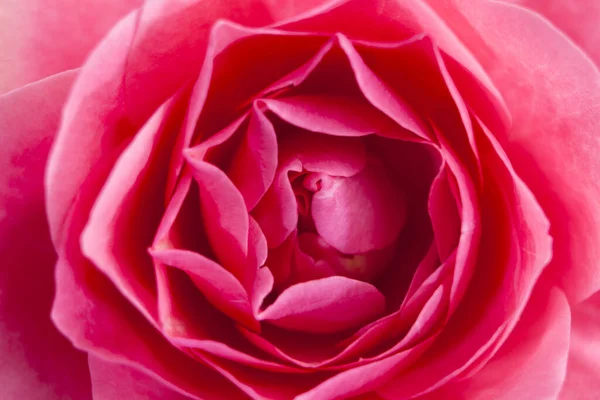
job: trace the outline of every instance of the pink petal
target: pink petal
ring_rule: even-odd
[[[188,161],[192,169],[192,173],[200,188],[200,199],[205,228],[212,248],[220,262],[238,278],[244,287],[248,288],[256,271],[246,267],[248,251],[249,216],[241,194],[229,179],[224,172],[211,164],[188,157]]]
[[[456,249],[459,241],[461,230],[461,223],[459,214],[457,208],[457,202],[449,186],[448,178],[449,170],[444,166],[440,171],[432,185],[429,200],[429,212],[435,235],[435,239],[439,256],[442,262]]]
[[[599,398],[600,394],[600,343],[598,339],[600,334],[600,291],[588,299],[572,307],[571,333],[566,378],[559,399],[564,400],[593,400]]]
[[[260,314],[260,319],[285,328],[307,332],[324,333],[337,332],[359,326],[379,316],[385,310],[385,300],[375,287],[367,283],[338,276],[334,276],[317,280],[294,285],[286,289],[275,302]]]
[[[360,254],[348,255],[341,254],[315,233],[303,233],[298,237],[299,245],[299,251],[312,259],[323,262],[325,267],[324,272],[329,272],[326,276],[334,274],[345,276],[349,278],[369,282],[371,282],[378,278],[384,270],[390,263],[396,249],[392,246],[383,249]]]
[[[296,200],[288,176],[289,171],[301,172],[302,168],[300,162],[294,162],[282,167],[277,173],[273,184],[269,189],[261,201],[253,211],[252,215],[256,220],[265,235],[269,248],[273,248],[281,246],[284,242],[295,229],[298,221],[297,206]]]
[[[598,21],[600,21],[600,4],[596,2],[582,1],[577,1],[567,2],[559,0],[505,0],[505,1],[528,8],[540,14],[565,33],[594,60],[597,66],[600,66],[600,53],[599,40],[597,32]]]
[[[2,73],[0,77],[0,94],[54,74],[81,66],[88,53],[119,19],[142,4],[142,0],[128,0],[124,1],[114,0],[94,0],[87,2],[85,7],[81,7],[77,0],[61,0],[52,4],[56,13],[48,12],[47,3],[42,0],[25,0],[23,1],[8,1],[0,3],[0,37],[4,38],[3,43],[3,56],[0,62]]]
[[[252,305],[254,314],[257,315],[259,312],[264,300],[271,291],[274,283],[274,279],[272,274],[269,268],[265,266],[259,269],[255,283],[253,292]]]
[[[233,163],[228,171],[228,175],[239,190],[244,198],[248,210],[252,210],[264,195],[274,179],[277,166],[277,140],[275,131],[271,123],[255,105],[251,116],[246,136],[233,158]]]
[[[311,209],[316,228],[321,237],[331,245],[343,253],[350,254],[363,253],[373,250],[382,249],[392,244],[397,238],[405,222],[406,214],[404,196],[387,175],[382,167],[372,164],[353,177],[332,179],[329,187],[325,186],[313,196]]]
[[[164,208],[162,198],[166,181],[164,165],[168,161],[173,144],[171,132],[178,127],[182,112],[177,112],[181,97],[176,95],[159,108],[119,158],[97,199],[90,213],[89,220],[82,234],[81,245],[83,253],[102,271],[109,277],[128,299],[148,317],[153,320],[157,320],[156,295],[153,266],[145,250],[150,246]]]
[[[191,398],[169,388],[164,384],[153,378],[130,367],[110,362],[91,355],[88,359],[94,399],[110,400],[114,400],[126,398],[133,400],[188,400]]]
[[[94,355],[135,368],[155,377],[180,393],[188,394],[193,398],[239,398],[239,392],[235,389],[215,371],[197,362],[175,347],[138,312],[119,292],[104,275],[99,272],[81,255],[71,249],[67,259],[59,259],[56,269],[56,281],[57,289],[52,311],[52,319],[60,331],[71,340],[74,346]]]
[[[301,65],[315,52],[325,39],[315,35],[306,34],[292,35],[263,28],[255,28],[239,25],[227,20],[219,19],[212,26],[208,40],[207,53],[198,78],[194,85],[184,129],[178,144],[182,150],[193,142],[194,136],[209,134],[220,129],[232,119],[236,118],[239,111],[250,105],[257,94],[270,84]],[[183,164],[183,158],[176,154],[172,161],[172,168],[175,173],[172,178],[172,185]],[[278,10],[269,10],[272,16],[289,7],[269,3],[268,8],[277,8]]]
[[[91,399],[91,393],[85,353],[79,351],[58,331],[49,318],[49,312],[54,294],[54,268],[56,257],[50,238],[44,207],[43,174],[50,146],[60,119],[61,108],[77,71],[68,71],[25,86],[0,97],[0,199],[0,290],[0,399],[28,399],[53,400],[58,398]]]
[[[350,41],[343,35],[337,33],[336,38],[340,46],[348,58],[358,84],[364,95],[374,106],[380,110],[406,130],[410,131],[423,138],[429,138],[424,123],[407,102],[394,94],[387,86],[364,62]]]
[[[198,74],[206,52],[208,29],[217,18],[231,18],[240,22],[266,23],[274,21],[268,15],[261,0],[209,4],[202,1],[158,0],[143,4],[143,8],[122,19],[104,38],[87,59],[66,104],[61,126],[51,154],[46,180],[48,188],[47,199],[49,218],[52,236],[55,244],[63,245],[63,233],[69,230],[68,226],[63,226],[72,204],[92,170],[99,163],[113,164],[116,154],[120,153],[122,141],[134,135],[161,103],[189,80]],[[89,182],[85,191],[86,197],[94,198],[109,171],[96,170],[93,182]],[[98,13],[91,12],[95,19]]]
[[[337,136],[363,136],[369,134],[394,130],[394,123],[364,100],[345,97],[306,95],[293,95],[275,99],[265,99],[260,101],[270,110],[289,123],[304,129],[315,132],[325,133]]]
[[[501,97],[483,68],[470,51],[457,36],[455,32],[461,30],[454,26],[450,29],[447,22],[453,18],[442,18],[432,10],[432,7],[425,2],[416,2],[408,0],[389,1],[381,0],[347,0],[349,1],[332,2],[330,6],[319,12],[289,22],[285,21],[277,25],[287,30],[303,32],[310,31],[317,31],[332,34],[343,32],[349,39],[373,42],[398,42],[414,36],[425,33],[429,36],[439,45],[441,49],[467,68],[481,83],[484,89],[492,98],[493,102],[504,113]],[[443,4],[432,0],[428,2],[441,6],[435,8],[444,10]],[[403,23],[398,23],[399,18]]]
[[[212,306],[197,289],[189,278],[183,271],[158,264],[157,269],[157,281],[158,285],[161,316],[161,327],[164,333],[174,345],[188,349],[192,355],[197,353],[210,354],[248,366],[262,370],[278,372],[298,372],[297,368],[291,367],[265,359],[264,354],[251,345],[247,343],[235,328],[234,323],[230,318]]]
[[[555,250],[550,268],[573,303],[586,298],[600,288],[600,275],[597,267],[600,224],[597,211],[600,207],[600,189],[596,174],[589,172],[599,170],[597,153],[598,109],[589,106],[600,102],[600,73],[592,61],[545,20],[531,12],[514,6],[496,2],[471,4],[460,2],[449,8],[440,10],[457,31],[491,73],[495,83],[505,98],[513,118],[513,128],[499,138],[520,175],[536,196],[551,222]],[[515,78],[521,83],[515,87]]]
[[[188,273],[192,280],[211,304],[236,321],[255,330],[259,329],[258,322],[254,319],[248,294],[237,279],[229,272],[213,261],[199,254],[190,251],[174,249],[170,250],[152,250],[151,253],[154,259],[166,265],[178,268]]]
[[[412,348],[393,355],[387,358],[343,371],[326,380],[322,383],[301,395],[296,397],[296,400],[314,400],[332,398],[350,398],[371,392],[385,382],[391,378],[394,374],[407,368],[420,356],[430,343],[426,341]]]
[[[289,163],[298,160],[304,169],[314,172],[320,172],[328,175],[349,177],[355,175],[365,167],[367,161],[365,145],[360,138],[340,137],[334,137],[302,130],[293,130],[280,139],[280,165]]]
[[[468,370],[484,364],[498,349],[518,321],[536,283],[551,256],[552,242],[547,232],[549,224],[532,194],[515,173],[499,146],[488,133],[479,131],[476,136],[485,140],[478,141],[484,163],[485,181],[489,182],[482,194],[482,204],[489,205],[482,219],[483,231],[478,263],[470,280],[468,288],[446,327],[428,352],[408,371],[391,380],[381,392],[390,397],[416,396],[436,389]],[[457,249],[457,267],[459,262]]]
[[[480,371],[470,378],[460,382],[451,383],[436,392],[424,396],[424,400],[445,399],[451,398],[475,400],[493,399],[506,400],[520,398],[552,399],[557,398],[565,377],[569,350],[570,328],[570,312],[568,303],[562,291],[555,289],[549,294],[532,299],[516,328],[498,354]],[[393,393],[380,392],[384,398],[396,398]],[[589,388],[585,387],[579,394],[589,393]],[[576,399],[583,399],[577,395]]]

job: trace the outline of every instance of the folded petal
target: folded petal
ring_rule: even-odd
[[[588,297],[600,288],[600,274],[597,267],[600,235],[600,182],[592,171],[600,171],[600,160],[597,156],[599,147],[597,138],[600,96],[600,71],[586,55],[546,20],[532,12],[517,6],[498,2],[457,1],[446,7],[446,2],[431,1],[436,10],[450,24],[490,73],[494,83],[505,99],[513,119],[512,128],[506,132],[495,132],[512,161],[517,172],[536,196],[552,224],[551,234],[554,239],[554,252],[550,268],[571,302],[577,302]]]
[[[424,400],[461,399],[477,400],[492,399],[505,400],[521,398],[526,399],[556,399],[564,381],[566,372],[570,338],[570,309],[563,292],[555,288],[548,294],[539,289],[534,292],[533,297],[521,319],[507,341],[485,367],[471,377],[459,382],[449,384],[440,390],[423,397]],[[583,399],[589,388],[585,387],[574,398]]]
[[[325,333],[337,332],[359,326],[381,315],[385,308],[385,300],[375,287],[367,283],[339,276],[335,276],[297,284],[288,288],[279,296],[275,302],[261,313],[259,318],[284,328],[306,332]]]

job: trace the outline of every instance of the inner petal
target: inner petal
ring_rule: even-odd
[[[406,216],[406,202],[403,194],[388,176],[383,166],[375,161],[371,161],[360,173],[350,177],[330,177],[327,182],[313,196],[311,210],[316,229],[319,234],[327,243],[343,253],[350,254],[364,253],[369,251],[381,249],[391,245],[398,237],[404,224]]]

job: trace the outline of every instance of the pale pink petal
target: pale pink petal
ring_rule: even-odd
[[[68,71],[25,86],[0,97],[0,209],[0,314],[0,399],[27,399],[54,400],[62,397],[86,400],[92,398],[85,354],[75,349],[50,321],[49,314],[54,294],[54,268],[56,257],[50,238],[44,207],[43,174],[48,152],[59,122],[61,106],[71,86],[76,71]]]
[[[564,32],[594,60],[597,66],[600,66],[600,36],[597,29],[600,18],[600,3],[586,0],[573,0],[569,1],[555,0],[502,0],[508,3],[516,4],[530,9],[540,14],[551,21],[554,25]]]
[[[259,315],[260,319],[284,328],[308,332],[324,333],[341,331],[359,326],[381,315],[385,308],[385,300],[375,287],[367,283],[338,276],[334,276],[313,281],[293,285],[280,294],[276,301]]]
[[[570,312],[568,303],[562,291],[555,289],[548,294],[536,291],[526,310],[512,334],[501,349],[487,365],[473,376],[463,381],[451,383],[439,390],[423,397],[424,400],[446,399],[471,400],[479,400],[496,399],[500,400],[523,399],[556,399],[562,386],[565,376],[569,351],[570,331]],[[589,388],[585,387],[575,398],[583,399]],[[387,397],[385,393],[379,392],[385,398],[397,398],[390,393],[391,397]]]
[[[343,253],[350,254],[363,253],[373,250],[380,250],[392,244],[398,237],[406,219],[406,202],[403,194],[394,184],[381,166],[373,163],[353,177],[330,178],[330,182],[323,182],[323,188],[315,193],[312,200],[311,210],[317,231],[325,241]]]
[[[192,398],[184,395],[169,388],[155,379],[130,367],[110,362],[94,356],[89,356],[88,360],[92,384],[93,400],[115,400],[127,398],[133,400],[188,400]]]
[[[600,103],[600,72],[590,59],[549,23],[534,13],[516,6],[497,2],[484,2],[456,1],[448,8],[436,2],[436,9],[452,26],[488,70],[500,92],[504,95],[513,118],[513,127],[506,133],[496,132],[519,174],[535,195],[552,223],[551,233],[554,239],[554,253],[550,268],[571,301],[578,301],[586,298],[600,288],[600,274],[597,267],[597,261],[600,255],[597,243],[600,239],[600,181],[596,173],[600,168],[597,154],[598,108],[593,105]]]
[[[142,4],[143,0],[93,0],[86,2],[84,8],[78,0],[59,0],[52,4],[53,12],[48,11],[48,4],[42,0],[7,0],[0,3],[0,33],[3,55],[0,59],[0,94],[54,74],[81,66],[87,55],[117,21],[129,12]]]
[[[560,394],[559,400],[593,400],[600,397],[600,343],[598,339],[600,334],[600,291],[583,302],[571,307],[571,330],[566,379]]]

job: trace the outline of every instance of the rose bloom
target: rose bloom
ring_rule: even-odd
[[[600,390],[600,3],[590,1],[528,0],[251,0],[5,0],[0,3],[0,263],[0,399],[274,399],[323,400],[334,399],[599,399]]]

